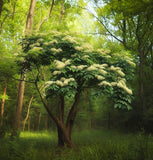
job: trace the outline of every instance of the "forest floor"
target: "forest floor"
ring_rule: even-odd
[[[0,160],[153,160],[153,135],[144,135],[143,133],[131,134],[120,133],[115,131],[101,130],[87,130],[79,132],[74,132],[72,138],[77,146],[77,150],[68,149],[66,148],[59,149],[55,146],[57,146],[57,133],[53,132],[46,131],[38,132],[27,132],[21,133],[19,138],[12,139],[8,138],[0,139]]]

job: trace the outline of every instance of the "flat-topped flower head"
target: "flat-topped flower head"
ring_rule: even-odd
[[[83,47],[77,46],[74,48],[79,51],[82,51],[83,49]]]
[[[105,78],[103,76],[99,75],[95,75],[95,77],[99,80],[104,80]]]
[[[124,79],[121,79],[117,84],[118,87],[123,89],[124,90],[129,94],[132,95],[132,90],[127,87]]]
[[[54,70],[53,75],[56,75],[61,74],[61,71],[55,71]]]
[[[111,86],[111,84],[110,83],[106,81],[103,81],[97,85],[102,86]]]
[[[65,63],[57,60],[54,61],[54,62],[56,66],[57,69],[61,69],[65,67],[66,66]]]
[[[97,70],[97,68],[93,65],[92,65],[86,69],[89,71]]]
[[[77,42],[75,37],[73,37],[66,35],[68,36],[66,36],[61,40],[66,41],[70,41],[68,42],[77,44],[79,43]]]
[[[44,49],[40,47],[34,47],[28,51],[32,52],[36,52]]]
[[[51,48],[52,53],[53,52],[58,52],[56,53],[62,52],[62,49],[61,48],[57,49],[55,48]]]

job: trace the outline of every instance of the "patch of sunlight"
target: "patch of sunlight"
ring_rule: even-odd
[[[38,139],[36,138],[40,139],[38,138],[52,139],[52,138],[55,139],[56,135],[56,133],[52,132],[46,132],[48,131],[40,132],[31,132],[25,131],[27,132],[21,132],[20,134],[20,138],[27,138]]]

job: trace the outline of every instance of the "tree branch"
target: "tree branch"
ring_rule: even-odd
[[[118,38],[112,33],[110,31],[103,22],[103,21],[99,19],[99,18],[86,8],[80,7],[82,6],[76,6],[78,7],[85,10],[91,15],[97,19],[99,23],[103,24],[102,25],[109,34],[111,36],[117,40],[118,41],[122,43],[123,45],[123,41]],[[104,17],[102,16],[105,21],[106,21]]]
[[[48,15],[48,16],[43,19],[38,26],[36,30],[37,31],[39,31],[40,28],[45,21],[50,17],[54,4],[54,0],[52,0],[52,1]]]

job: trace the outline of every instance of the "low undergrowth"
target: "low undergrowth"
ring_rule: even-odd
[[[114,131],[98,130],[94,130],[90,131],[86,130],[81,132],[74,132],[72,137],[77,147],[76,149],[69,149],[65,147],[61,149],[56,147],[57,143],[57,137],[56,133],[52,132],[42,131],[44,132],[27,132],[21,133],[20,137],[12,139],[8,138],[0,139],[0,160],[58,160],[152,160],[153,156],[153,137],[150,135],[144,135],[143,133],[135,134],[122,134]]]

